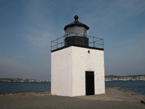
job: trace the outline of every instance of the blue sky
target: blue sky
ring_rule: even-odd
[[[89,26],[89,35],[101,38],[104,38],[105,67],[105,71],[106,75],[130,75],[145,74],[145,9],[145,0],[1,0],[0,3],[0,78],[18,78],[41,79],[51,79],[51,41],[64,35],[64,32],[63,28],[68,24],[74,21],[74,15],[79,15],[79,21]]]

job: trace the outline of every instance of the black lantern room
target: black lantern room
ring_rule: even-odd
[[[70,45],[83,46],[88,47],[88,31],[89,27],[86,25],[78,21],[78,16],[76,15],[75,14],[74,19],[75,19],[74,22],[73,22],[69,24],[64,27],[65,35],[66,36],[65,39],[65,46],[72,46]]]

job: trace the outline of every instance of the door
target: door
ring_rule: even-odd
[[[86,95],[94,95],[94,91],[95,93],[94,88],[94,72],[92,71],[86,71]]]

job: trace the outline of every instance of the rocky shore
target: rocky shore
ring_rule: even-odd
[[[10,109],[8,108],[15,109],[46,109],[57,108],[62,109],[60,108],[67,109],[72,109],[76,108],[80,109],[84,108],[85,109],[97,109],[95,108],[102,109],[145,109],[145,97],[144,95],[140,95],[136,93],[125,90],[118,87],[114,87],[116,88],[106,88],[106,93],[101,95],[82,96],[75,97],[71,97],[57,96],[51,95],[51,93],[50,91],[46,92],[38,92],[24,93],[10,94],[0,95],[0,109]]]

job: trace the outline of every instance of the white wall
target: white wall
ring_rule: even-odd
[[[79,96],[84,95],[86,94],[85,85],[85,71],[94,71],[95,81],[95,94],[101,94],[105,93],[105,89],[104,66],[104,51],[100,50],[86,48],[71,46],[72,47],[65,48],[61,50],[56,51],[51,53],[51,93],[54,95],[73,96]],[[88,50],[90,50],[90,53],[88,53]]]
[[[101,94],[105,93],[105,89],[104,66],[104,51],[100,50],[85,48],[77,47],[73,46],[75,47],[72,47],[72,78],[72,95],[75,96],[85,95],[86,94],[85,85],[85,71],[94,71],[95,81],[94,80],[95,88],[95,94]],[[88,49],[91,52],[89,53],[88,54]]]
[[[71,84],[72,80],[72,55],[71,51],[72,52],[71,48],[67,48],[57,51],[51,53],[51,94],[54,95],[71,96],[72,96],[72,85],[71,87],[72,83]]]

